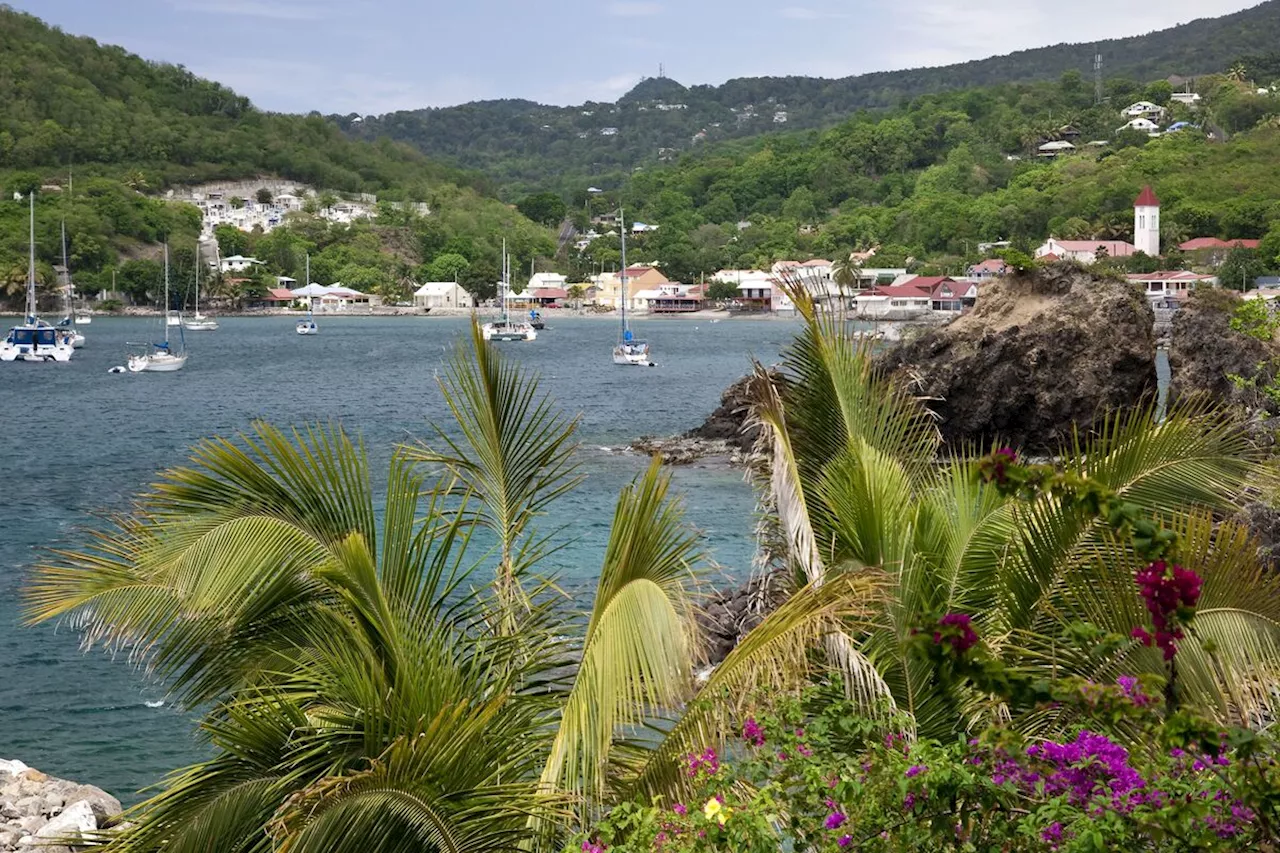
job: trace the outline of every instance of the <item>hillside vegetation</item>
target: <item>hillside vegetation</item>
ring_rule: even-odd
[[[397,112],[379,116],[338,116],[339,123],[359,139],[388,138],[411,143],[421,151],[460,166],[481,170],[499,185],[510,200],[537,189],[554,189],[566,194],[583,191],[589,185],[615,189],[635,167],[652,165],[708,142],[830,126],[863,109],[887,108],[924,94],[1020,82],[1051,81],[1072,70],[1091,77],[1095,45],[1063,44],[948,66],[866,74],[838,79],[799,77],[739,78],[717,86],[684,86],[668,78],[646,80],[617,102],[554,107],[521,100],[485,101],[444,108]],[[1280,2],[1272,1],[1220,18],[1203,19],[1153,33],[1098,42],[1108,77],[1144,82],[1173,75],[1194,76],[1223,69],[1241,55],[1269,53],[1280,40]]]
[[[720,268],[761,266],[785,258],[827,255],[880,246],[875,265],[900,266],[909,258],[930,261],[942,271],[959,273],[966,262],[979,259],[979,241],[1011,240],[1028,248],[1051,233],[1062,238],[1132,238],[1132,202],[1144,184],[1153,184],[1162,200],[1165,246],[1193,237],[1263,238],[1280,217],[1279,135],[1273,117],[1280,109],[1280,96],[1256,93],[1256,83],[1220,74],[1200,80],[1205,101],[1195,112],[1171,102],[1169,122],[1180,119],[1202,124],[1156,138],[1120,127],[1120,106],[1142,97],[1168,104],[1170,88],[1163,80],[1142,88],[1111,83],[1117,94],[1110,104],[1093,105],[1091,87],[1072,72],[1056,83],[1002,86],[923,96],[889,112],[863,112],[832,129],[732,143],[688,155],[674,165],[641,171],[624,188],[628,214],[660,228],[635,240],[635,255],[660,262],[670,275],[687,281]],[[1035,156],[1041,142],[1070,136],[1078,150],[1055,160]],[[616,250],[613,238],[603,238],[589,248],[583,263],[611,261]],[[1224,142],[1206,138],[1209,126],[1231,137]]]
[[[197,210],[156,200],[154,194],[172,185],[273,174],[330,191],[376,193],[380,199],[426,201],[433,211],[430,217],[390,216],[392,222],[326,230],[322,241],[313,228],[297,241],[300,252],[352,244],[343,262],[333,261],[334,271],[350,267],[368,241],[412,243],[416,250],[363,265],[359,283],[393,295],[446,245],[486,275],[495,269],[503,231],[528,255],[553,250],[550,234],[490,196],[482,178],[436,163],[404,144],[351,140],[324,117],[272,114],[255,109],[248,99],[217,83],[198,78],[180,66],[152,63],[117,47],[66,34],[32,16],[0,6],[0,208],[0,298],[15,298],[25,282],[27,246],[26,205],[12,202],[12,194],[45,186],[37,203],[37,245],[40,284],[48,289],[54,282],[52,264],[58,262],[60,222],[66,220],[70,259],[78,282],[92,287],[108,285],[113,272],[125,272],[132,292],[141,294],[158,274],[156,243],[167,235],[175,244],[192,245],[200,226]],[[408,231],[381,237],[380,225]]]

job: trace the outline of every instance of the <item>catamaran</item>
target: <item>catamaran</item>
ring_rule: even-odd
[[[534,341],[538,334],[531,323],[514,321],[509,316],[507,302],[510,285],[510,265],[506,250],[506,243],[504,238],[503,247],[503,261],[502,280],[498,284],[498,294],[500,310],[500,317],[497,321],[483,324],[482,329],[482,336],[485,341]]]
[[[628,322],[626,310],[628,298],[626,250],[626,233],[625,220],[620,209],[619,214],[619,224],[621,232],[621,261],[620,286],[621,324],[618,341],[613,350],[613,361],[615,365],[632,366],[656,366],[651,359],[649,343],[635,338]]]
[[[318,327],[314,319],[312,309],[311,296],[307,294],[306,298],[308,307],[306,319],[297,323],[295,331],[299,335],[314,335],[318,334]],[[306,257],[306,287],[309,288],[311,283],[309,269],[309,253]]]
[[[67,253],[65,221],[62,222],[61,230],[62,265],[65,277],[64,290],[64,317],[57,325],[58,329],[66,335],[76,349],[83,347],[86,342],[86,338],[76,327],[77,323],[73,305],[74,286],[71,277]]]
[[[30,195],[29,261],[24,322],[12,328],[0,346],[0,362],[30,361],[59,362],[68,362],[74,351],[72,340],[69,334],[39,319],[36,313],[37,306],[35,272],[34,190]],[[21,194],[15,194],[15,198],[20,200]]]
[[[182,337],[182,329],[179,325],[179,333],[182,345],[179,351],[175,352],[171,344],[169,334],[170,324],[166,321],[163,325],[164,339],[162,343],[143,344],[135,345],[144,347],[146,351],[130,354],[128,361],[128,370],[133,373],[146,372],[172,372],[180,370],[184,367],[188,357],[185,346],[185,341]],[[164,247],[164,306],[169,306],[169,257],[167,241]]]
[[[194,314],[190,319],[184,318],[182,322],[182,327],[187,330],[194,331],[216,331],[220,326],[217,321],[200,313],[199,303],[200,269],[201,265],[200,256],[200,244],[197,240],[195,259],[195,277]]]

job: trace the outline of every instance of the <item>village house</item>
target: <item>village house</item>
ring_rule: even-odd
[[[1008,269],[1005,261],[1000,258],[990,258],[969,267],[966,272],[968,277],[977,281],[983,281],[1004,275]]]
[[[566,288],[567,282],[567,278],[562,274],[551,272],[539,272],[531,276],[526,287],[526,292],[531,293],[540,289],[550,288],[562,290]]]
[[[1127,280],[1142,287],[1148,298],[1153,302],[1165,302],[1169,300],[1183,300],[1191,289],[1198,286],[1212,286],[1218,283],[1218,277],[1182,270],[1142,273],[1131,273],[1126,276]]]
[[[1121,132],[1125,130],[1134,130],[1152,135],[1158,134],[1159,130],[1159,125],[1147,118],[1134,118],[1118,128],[1116,132]]]
[[[1149,101],[1144,100],[1133,103],[1121,111],[1121,115],[1128,119],[1140,118],[1144,118],[1157,121],[1163,119],[1166,113],[1165,109]]]
[[[673,314],[688,313],[700,310],[705,306],[705,298],[702,286],[668,283],[651,290],[643,290],[636,294],[636,298],[644,303],[646,311],[653,314]]]
[[[908,319],[930,313],[932,309],[932,295],[929,288],[906,283],[900,284],[878,286],[856,296],[853,300],[854,316],[877,319]]]
[[[221,273],[237,273],[249,271],[255,266],[262,266],[264,262],[254,258],[237,255],[233,255],[221,259],[219,262],[219,268]]]
[[[1055,157],[1075,150],[1076,146],[1067,140],[1055,140],[1040,145],[1037,150],[1040,157]]]
[[[475,308],[475,300],[471,293],[462,287],[456,282],[427,282],[418,287],[415,291],[413,301],[416,308],[430,309],[437,308]]]
[[[1225,240],[1214,237],[1196,237],[1180,243],[1178,248],[1197,264],[1213,267],[1221,265],[1233,249],[1242,249],[1257,250],[1260,245],[1260,241],[1256,239],[1243,239]]]
[[[1133,244],[1118,240],[1061,240],[1051,237],[1035,250],[1035,257],[1045,259],[1053,258],[1073,260],[1090,265],[1095,262],[1100,253],[1110,257],[1126,257],[1135,253],[1136,249]]]
[[[628,310],[643,310],[645,306],[637,297],[637,293],[646,290],[656,290],[670,281],[654,266],[641,264],[628,267],[626,271],[627,306]],[[593,277],[590,282],[595,293],[594,304],[616,310],[621,306],[622,282],[618,273],[610,272]]]
[[[1197,107],[1202,97],[1198,93],[1190,92],[1176,92],[1171,95],[1171,100],[1190,107]]]

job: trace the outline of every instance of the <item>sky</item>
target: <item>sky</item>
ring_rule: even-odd
[[[557,105],[616,100],[644,77],[664,74],[684,84],[719,83],[734,77],[772,75],[844,76],[872,71],[946,64],[1063,42],[1079,42],[1141,34],[1198,18],[1222,15],[1255,5],[1257,0],[1032,0],[724,0],[597,0],[593,2],[542,2],[533,0],[7,0],[71,33],[122,46],[147,58],[181,64],[197,74],[228,85],[265,110],[372,114],[496,98],[524,98]]]

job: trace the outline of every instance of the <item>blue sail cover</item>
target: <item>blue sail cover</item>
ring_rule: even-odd
[[[633,334],[631,330],[627,329],[624,333],[624,340],[628,342],[633,341]]]

